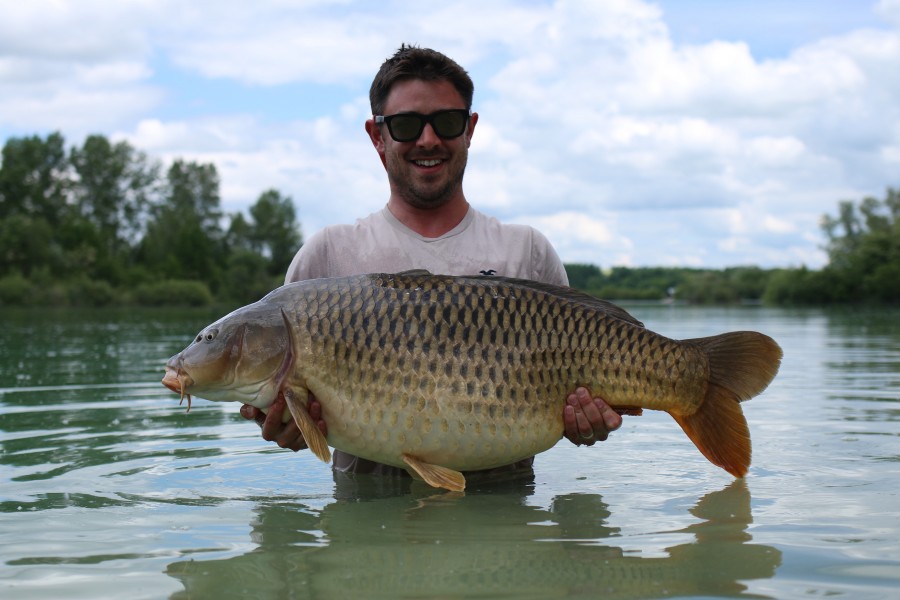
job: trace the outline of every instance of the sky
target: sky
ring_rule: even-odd
[[[389,191],[382,166],[364,130],[370,82],[381,63],[405,42],[440,50],[467,68],[475,83],[474,109],[479,115],[463,187],[471,204],[503,221],[533,225],[549,238],[565,262],[612,266],[759,267],[822,267],[827,261],[819,219],[836,212],[839,201],[885,196],[887,187],[900,187],[900,0],[760,0],[454,1],[434,3],[323,0],[130,0],[0,0],[0,139],[61,132],[70,148],[94,133],[127,142],[166,165],[177,158],[215,164],[221,179],[222,209],[243,212],[270,188],[293,199],[305,238],[332,223],[347,223],[384,207]]]

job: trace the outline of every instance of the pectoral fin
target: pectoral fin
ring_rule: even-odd
[[[324,462],[329,462],[331,457],[330,451],[326,439],[310,415],[307,408],[308,390],[297,391],[290,389],[284,389],[283,393],[288,407],[308,446],[313,453]]]
[[[437,465],[428,463],[408,454],[401,454],[402,458],[410,467],[413,471],[427,483],[433,487],[447,489],[451,491],[464,491],[466,484],[464,476],[458,471]]]

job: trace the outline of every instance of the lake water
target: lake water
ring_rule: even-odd
[[[844,311],[632,306],[631,312],[653,330],[675,338],[704,336],[727,330],[754,329],[773,335],[786,352],[781,372],[765,394],[744,404],[754,442],[754,461],[747,478],[737,481],[705,460],[666,414],[631,417],[606,443],[579,449],[564,441],[537,458],[533,479],[472,483],[465,494],[442,493],[423,484],[362,478],[336,482],[329,468],[307,453],[293,454],[261,440],[257,426],[238,417],[237,407],[196,400],[189,415],[159,382],[164,361],[218,315],[208,311],[0,311],[0,597],[18,599],[176,598],[667,598],[671,597],[854,598],[897,597],[900,583],[900,310]]]

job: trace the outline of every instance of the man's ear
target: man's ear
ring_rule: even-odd
[[[382,128],[374,122],[374,119],[368,119],[365,123],[365,129],[383,164],[385,164],[385,148],[384,139],[382,133]]]
[[[470,146],[475,127],[478,120],[478,113],[472,113],[469,122],[466,133],[467,148]]]

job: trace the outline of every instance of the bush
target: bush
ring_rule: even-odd
[[[118,298],[116,293],[112,286],[106,281],[97,281],[82,277],[72,282],[69,286],[68,295],[70,303],[77,306],[92,306],[97,307],[108,306],[116,303]]]
[[[266,269],[268,262],[258,254],[243,250],[237,250],[229,257],[222,286],[218,291],[218,296],[222,299],[236,302],[240,304],[247,304],[258,300],[283,283],[283,275],[275,277],[268,274]]]
[[[166,280],[161,282],[139,285],[134,292],[134,300],[139,304],[149,306],[206,306],[212,304],[213,298],[209,288],[202,282],[187,280]]]
[[[34,291],[34,286],[20,274],[17,273],[0,278],[0,305],[15,306],[21,306],[33,303]]]
[[[900,303],[900,264],[894,263],[887,263],[878,266],[864,279],[863,286],[867,297],[883,303],[890,304]]]

